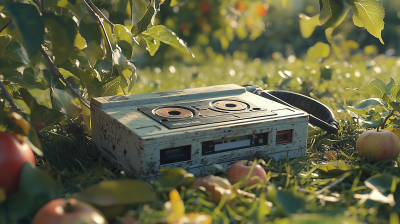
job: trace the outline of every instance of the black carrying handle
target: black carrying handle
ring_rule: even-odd
[[[331,134],[338,134],[339,124],[336,120],[334,115],[330,108],[318,101],[314,99],[307,96],[301,94],[288,91],[276,90],[263,90],[259,87],[254,85],[244,85],[247,91],[261,96],[270,100],[283,104],[287,106],[296,108],[304,111],[309,114],[309,123],[321,128]]]

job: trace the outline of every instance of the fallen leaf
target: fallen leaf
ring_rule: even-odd
[[[324,154],[323,158],[329,160],[336,160],[337,158],[337,152],[335,151],[328,151]]]
[[[217,176],[209,175],[209,176],[197,178],[190,187],[190,188],[195,189],[199,189],[204,188],[212,194],[212,197],[209,198],[210,201],[217,203],[221,200],[222,196],[225,195],[229,197],[227,198],[233,198],[234,196],[233,190],[232,186],[228,180]]]

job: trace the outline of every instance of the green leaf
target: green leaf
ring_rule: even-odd
[[[307,60],[312,61],[323,58],[327,58],[329,56],[330,52],[330,47],[328,44],[320,42],[317,42],[314,46],[310,47],[307,52]]]
[[[60,186],[52,179],[50,175],[33,167],[30,162],[26,162],[23,166],[21,171],[19,187],[19,191],[13,194],[8,197],[6,202],[7,212],[10,217],[20,220],[27,216],[33,216],[39,208],[50,201],[60,196]]]
[[[134,36],[140,34],[147,29],[150,24],[151,24],[154,17],[156,13],[155,5],[155,1],[153,0],[148,4],[146,11],[146,12],[140,20],[132,27],[131,32],[133,35]]]
[[[273,185],[269,187],[268,188],[267,199],[273,203],[277,208],[279,212],[283,213],[285,215],[291,214],[295,214],[304,210],[305,202],[306,202],[304,198],[300,195],[295,194],[293,191],[285,190],[277,190],[275,186]]]
[[[154,184],[158,192],[168,192],[175,188],[182,186],[188,187],[192,184],[195,179],[194,175],[190,173],[187,173],[185,169],[179,168],[162,168],[164,169],[160,169],[161,176],[156,180],[155,179]]]
[[[22,46],[16,39],[17,38],[12,38],[10,43],[8,45],[4,50],[3,55],[3,57],[12,60],[17,61],[23,64],[27,65],[29,64],[29,60],[27,54],[25,50]]]
[[[8,45],[11,41],[11,36],[9,35],[3,35],[5,36],[0,36],[0,57],[1,57],[4,51]]]
[[[137,24],[146,12],[147,11],[148,3],[146,0],[133,0],[132,3],[132,20],[132,24]]]
[[[321,23],[319,17],[321,16],[318,14],[312,17],[308,17],[308,16],[304,14],[301,14],[299,15],[300,19],[300,30],[303,37],[304,38],[309,38],[312,34],[317,26],[321,26]]]
[[[116,180],[114,181],[102,181],[99,183],[91,186],[86,189],[76,196],[77,199],[87,202],[94,205],[106,206],[126,204],[147,203],[151,203],[155,201],[156,197],[155,193],[150,189],[146,182],[138,180]]]
[[[162,25],[157,25],[143,32],[143,34],[150,36],[156,40],[160,41],[169,45],[179,50],[184,53],[188,54],[194,57],[194,55],[184,42],[184,41],[176,36],[176,34],[164,26]]]
[[[327,164],[321,165],[318,166],[318,169],[328,174],[336,175],[340,175],[351,169],[351,166],[342,161],[334,161],[336,162],[331,162]]]
[[[40,140],[35,129],[31,126],[30,132],[29,136],[22,136],[22,137],[27,144],[29,145],[32,150],[33,151],[39,156],[43,156],[42,147]]]
[[[153,55],[154,57],[155,52],[156,53],[160,46],[160,41],[156,40],[148,35],[140,34],[139,36],[143,38],[145,41],[147,45],[147,49],[152,57]]]
[[[385,13],[384,9],[380,0],[349,0],[353,10],[353,21],[355,25],[361,27],[365,27],[370,34],[374,36],[380,40],[383,45],[384,43],[381,37],[381,32],[384,27],[384,23],[383,18],[384,20]]]
[[[133,39],[132,35],[126,27],[122,25],[118,24],[117,23],[114,27],[114,33],[116,41],[116,42],[121,48],[122,52],[127,59],[130,59],[132,56],[132,51]]]
[[[55,57],[54,64],[59,65],[65,61],[69,58],[70,54],[74,47],[75,38],[77,33],[77,25],[73,19],[63,16],[58,16],[51,13],[44,13],[43,16],[44,20],[49,26],[49,31],[52,43],[51,45],[52,47],[51,49],[53,54]]]
[[[343,20],[347,14],[350,8],[346,0],[320,0],[320,9],[321,7],[320,16],[320,20],[321,24],[325,27],[325,29],[338,26]]]
[[[41,121],[45,123],[47,127],[48,126],[55,125],[53,124],[57,123],[64,118],[64,114],[61,112],[55,109],[50,109],[45,106],[41,105],[39,105],[29,92],[29,91],[23,88],[19,88],[19,92],[23,100],[29,108],[31,110],[30,119],[32,121]]]
[[[6,9],[8,10],[13,21],[7,29],[8,29],[7,33],[18,39],[22,43],[26,50],[29,57],[35,56],[44,40],[44,34],[45,28],[42,17],[41,17],[37,9],[34,5],[19,3],[17,2],[12,4],[6,4]]]
[[[75,50],[72,51],[70,55],[70,61],[71,63],[88,70],[97,78],[99,79],[100,77],[98,71],[93,68],[92,65],[88,59],[86,55],[83,51],[75,49]]]
[[[82,50],[86,48],[87,46],[86,40],[82,37],[80,33],[78,32],[75,38],[74,42],[74,46],[80,50]]]
[[[348,106],[349,108],[356,109],[361,109],[363,110],[369,107],[374,107],[383,105],[383,103],[381,99],[377,98],[369,98],[371,99],[364,100],[357,104],[353,106]]]
[[[354,89],[356,90],[364,92],[378,97],[382,98],[383,96],[386,92],[387,87],[385,83],[380,79],[374,79],[374,80],[370,82],[367,84],[363,84],[361,88],[359,89]]]
[[[399,85],[395,83],[395,82],[392,77],[391,80],[387,85],[386,92],[386,93],[390,98],[391,100],[396,102],[397,101],[396,97],[398,93],[400,90],[400,89]]]
[[[27,67],[26,69],[25,67],[23,74],[20,73],[16,70],[9,70],[3,73],[5,79],[13,82],[18,84],[23,87],[30,90],[38,88],[43,90],[47,88],[44,82],[37,82],[35,77],[36,77],[33,69],[29,67]]]
[[[388,193],[390,192],[393,182],[397,182],[397,177],[387,173],[383,173],[381,174],[377,174],[371,177],[370,177],[366,180],[365,181],[365,185],[369,188],[373,190],[377,190],[383,194]]]
[[[125,93],[127,92],[129,93],[132,89],[136,81],[137,76],[136,73],[136,67],[128,60],[122,55],[120,50],[118,48],[113,52],[112,56],[112,60],[113,68],[115,67],[117,70],[121,81],[120,84],[121,87]]]

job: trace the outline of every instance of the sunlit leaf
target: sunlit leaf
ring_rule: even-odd
[[[320,14],[320,21],[322,25],[326,28],[335,27],[341,23],[347,14],[350,8],[350,7],[346,1],[347,0],[320,0],[320,5],[321,9]]]
[[[179,50],[184,53],[188,54],[194,57],[194,55],[183,40],[177,37],[176,34],[164,26],[162,25],[157,25],[143,32],[143,34],[150,36],[156,40],[160,41],[169,45]]]
[[[132,3],[132,23],[133,25],[138,23],[143,16],[146,12],[147,11],[148,3],[146,0],[133,0]]]
[[[132,50],[133,40],[132,35],[126,27],[122,25],[118,24],[116,24],[114,28],[114,33],[116,41],[116,42],[121,48],[122,52],[127,59],[130,59],[132,56]]]
[[[155,179],[154,184],[159,192],[168,192],[175,188],[177,188],[181,186],[189,187],[195,179],[193,174],[189,173],[187,173],[185,169],[179,168],[162,168],[164,169],[160,169],[161,176],[156,180]]]
[[[148,26],[151,24],[152,24],[153,17],[154,17],[156,12],[155,7],[155,2],[156,1],[152,0],[151,1],[148,5],[145,13],[141,19],[135,24],[134,25],[131,30],[132,35],[135,36],[142,33],[143,31],[147,30]]]
[[[307,60],[313,61],[321,58],[325,58],[329,56],[330,52],[330,46],[327,44],[321,42],[317,42],[314,46],[310,47],[307,52]]]
[[[80,33],[78,32],[75,38],[74,42],[74,46],[78,48],[80,50],[82,50],[87,47],[87,45],[86,40],[82,37]]]
[[[320,15],[318,14],[312,17],[308,17],[308,16],[304,14],[301,14],[299,15],[300,19],[300,30],[303,37],[304,38],[309,38],[312,34],[317,26],[321,26],[321,23],[319,17]]]
[[[385,15],[384,9],[380,0],[350,0],[353,11],[353,21],[355,25],[361,27],[365,27],[368,32],[380,40],[383,45],[384,43],[381,37],[381,32],[384,27],[384,23],[383,19]]]
[[[383,105],[383,103],[381,99],[377,98],[368,98],[370,99],[363,100],[356,104],[357,105],[351,106],[347,106],[350,108],[355,109],[359,109],[363,110],[370,107],[374,107]]]
[[[156,40],[148,35],[140,34],[139,36],[143,38],[145,41],[147,45],[147,49],[152,57],[153,55],[154,57],[155,52],[156,53],[160,46],[160,41]]]
[[[386,85],[382,80],[377,78],[367,84],[363,84],[361,88],[359,89],[355,89],[357,90],[368,93],[369,94],[382,98],[386,91],[387,86]]]

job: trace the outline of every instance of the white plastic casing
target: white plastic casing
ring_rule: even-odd
[[[213,164],[222,165],[226,170],[233,163],[239,160],[245,159],[259,152],[263,155],[268,155],[276,160],[287,155],[290,158],[306,155],[308,117],[307,113],[283,105],[246,91],[244,87],[232,84],[224,85],[179,90],[138,94],[123,96],[100,97],[91,99],[91,119],[93,148],[99,150],[106,159],[126,172],[138,174],[147,179],[154,179],[159,173],[159,168],[176,167],[181,167],[197,176],[205,174],[213,171]],[[277,115],[208,124],[176,129],[169,129],[137,110],[138,107],[162,104],[172,104],[193,101],[226,99],[230,97],[234,97],[266,108]],[[261,133],[268,133],[268,145],[245,148],[208,155],[202,155],[202,142],[252,135]],[[160,150],[191,145],[191,156],[190,160],[160,165]],[[292,129],[291,141],[283,144],[276,144],[276,132]]]

